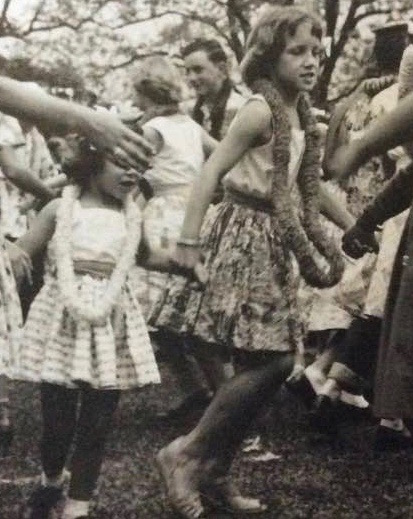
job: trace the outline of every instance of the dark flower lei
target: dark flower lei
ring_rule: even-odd
[[[231,93],[233,86],[232,81],[228,78],[226,78],[223,83],[221,88],[216,97],[215,102],[210,112],[210,118],[211,124],[210,135],[219,141],[222,137],[221,132],[225,117],[225,113],[226,105]],[[202,108],[205,102],[204,96],[198,98],[193,110],[193,119],[202,126],[204,121],[204,114]]]
[[[276,137],[273,141],[273,151],[274,173],[272,187],[272,200],[277,230],[286,249],[292,250],[299,264],[300,272],[304,279],[309,285],[319,288],[326,288],[334,285],[340,280],[344,270],[344,265],[342,254],[324,232],[320,222],[319,196],[320,180],[320,148],[318,132],[309,101],[304,95],[300,95],[298,106],[298,111],[302,126],[305,131],[305,149],[297,181],[302,201],[302,215],[301,220],[294,208],[288,185],[288,169],[290,158],[290,146],[291,131],[288,117],[283,107],[283,103],[279,93],[270,81],[265,79],[261,79],[254,82],[251,87],[252,92],[262,94],[271,109],[273,120],[273,126]],[[318,265],[314,258],[314,250],[313,245],[326,261],[329,267],[325,269]]]

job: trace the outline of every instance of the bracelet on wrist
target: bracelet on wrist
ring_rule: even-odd
[[[201,244],[199,239],[181,238],[177,240],[177,244],[178,246],[191,247],[200,247]]]

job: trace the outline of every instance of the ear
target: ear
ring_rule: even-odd
[[[227,62],[223,61],[218,61],[220,62],[215,63],[215,65],[226,78],[229,72],[229,67]]]

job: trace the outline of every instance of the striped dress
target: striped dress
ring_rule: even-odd
[[[111,314],[99,324],[92,324],[85,320],[75,320],[68,311],[61,295],[56,275],[55,241],[53,237],[48,247],[44,285],[31,307],[24,329],[20,355],[19,378],[36,382],[47,382],[73,388],[83,383],[97,389],[126,389],[160,381],[157,365],[139,304],[128,280],[126,281],[119,298]],[[107,287],[110,274],[120,255],[126,239],[125,217],[123,213],[108,208],[82,208],[77,200],[74,210],[72,234],[72,257],[74,262],[79,296],[91,305],[99,305]]]

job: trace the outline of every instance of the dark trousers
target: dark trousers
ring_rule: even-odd
[[[357,393],[363,390],[367,386],[372,386],[376,363],[381,332],[381,326],[382,320],[376,317],[369,317],[357,318],[353,320],[342,342],[341,346],[338,350],[336,361],[333,365],[328,376],[337,380],[344,389]]]
[[[43,431],[41,443],[41,457],[43,469],[46,475],[51,478],[56,477],[63,471],[72,442],[75,438],[74,449],[71,464],[71,479],[69,493],[69,497],[79,500],[90,500],[99,475],[103,457],[105,441],[110,430],[113,416],[119,402],[120,392],[116,390],[98,390],[89,388],[71,389],[43,382],[41,386],[41,397],[43,420]]]

